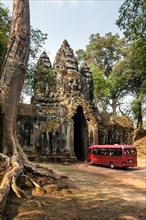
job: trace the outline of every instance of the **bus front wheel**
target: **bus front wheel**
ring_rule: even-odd
[[[110,163],[110,168],[113,169],[115,168],[115,166],[113,162]]]

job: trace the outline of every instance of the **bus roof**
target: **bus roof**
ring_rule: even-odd
[[[135,148],[135,146],[131,145],[123,145],[116,144],[112,145],[94,145],[88,147],[90,148]]]

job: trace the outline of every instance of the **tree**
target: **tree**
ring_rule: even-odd
[[[47,34],[44,33],[40,30],[36,28],[31,27],[30,32],[30,53],[29,60],[25,77],[25,81],[23,86],[22,97],[25,93],[25,95],[29,95],[32,93],[33,77],[35,76],[33,76],[35,69],[35,61],[39,53],[47,38]],[[2,5],[2,3],[0,3],[0,70],[6,53],[7,48],[7,44],[10,30],[10,19],[11,21],[9,10]]]
[[[125,90],[124,84],[122,84],[122,82],[125,78],[125,77],[121,75],[122,64],[122,60],[126,56],[127,46],[125,39],[120,39],[119,35],[117,34],[114,35],[110,32],[103,37],[101,37],[99,33],[95,34],[92,34],[89,39],[89,43],[86,47],[86,51],[79,49],[81,50],[76,51],[78,61],[81,62],[85,60],[91,67],[93,75],[94,87],[94,92],[96,101],[98,101],[98,105],[100,105],[102,110],[106,111],[109,107],[110,106],[114,115],[116,115],[116,110],[119,105],[120,105],[119,100],[126,93],[122,91]],[[115,70],[115,65],[118,65],[116,66],[117,74]],[[117,64],[120,63],[119,65]]]
[[[30,34],[30,56],[27,68],[26,73],[25,79],[21,95],[22,102],[23,100],[23,95],[27,95],[32,96],[33,92],[34,76],[35,71],[36,67],[36,62],[35,62],[38,55],[47,38],[47,34],[43,33],[41,30],[37,29],[35,29],[31,27]]]
[[[40,66],[38,67],[37,67],[34,73],[34,82],[33,84],[34,96],[37,96],[37,98],[40,96],[44,95],[46,97],[50,93],[53,88],[54,91],[54,86],[55,88],[57,82],[56,75],[55,73],[54,75],[54,71],[52,67],[48,68],[45,68],[41,66]],[[33,98],[32,99],[33,101]]]
[[[29,161],[18,141],[16,133],[16,120],[18,105],[23,84],[29,56],[30,35],[29,2],[28,0],[13,0],[13,13],[12,17],[11,30],[5,58],[2,69],[2,73],[0,81],[0,110],[3,114],[3,123],[2,121],[3,133],[2,147],[0,150],[0,158],[5,164],[7,172],[5,173],[0,186],[0,210],[3,211],[6,201],[7,197],[11,188],[12,188],[15,193],[18,197],[27,197],[24,191],[20,189],[17,185],[17,180],[19,176],[28,170],[33,172],[37,174],[48,176],[48,171],[43,172],[36,169]],[[39,188],[38,184],[34,182],[31,178],[29,178],[30,182],[35,186]]]
[[[116,23],[120,28],[121,29],[128,40],[133,40],[131,41],[137,40],[143,38],[145,38],[146,34],[146,24],[145,20],[146,14],[146,2],[145,0],[141,0],[137,1],[138,0],[134,0],[128,1],[130,0],[125,0],[123,4],[121,6],[119,10],[120,15],[116,22]]]
[[[119,111],[123,114],[120,107],[121,107],[123,103],[122,100],[127,94],[129,91],[129,85],[128,83],[129,77],[127,73],[127,61],[128,60],[124,59],[115,64],[113,68],[113,69],[108,78],[107,78],[104,76],[103,71],[99,70],[99,68],[95,67],[95,66],[91,68],[94,82],[94,89],[95,101],[96,99],[98,105],[101,109],[103,111],[109,111],[109,107],[112,111],[112,113],[115,117],[117,114],[117,110],[119,107]]]
[[[35,30],[32,26],[31,28],[30,33],[30,58],[32,59],[36,59],[37,55],[40,51],[40,50],[44,44],[46,39],[47,39],[47,34],[42,32],[42,31],[36,28]]]
[[[124,32],[125,35],[130,42],[131,40],[132,46],[132,51],[130,59],[129,69],[131,69],[129,80],[130,89],[133,94],[134,94],[136,98],[132,104],[132,109],[136,119],[137,116],[137,127],[141,129],[142,129],[143,124],[142,120],[143,118],[142,107],[144,100],[146,89],[146,64],[145,60],[146,56],[145,57],[146,45],[146,24],[145,20],[146,14],[146,1],[144,0],[135,1],[137,0],[130,0],[132,1],[125,0],[123,4],[121,6],[119,12],[120,14],[118,19],[116,23]]]
[[[143,127],[143,116],[144,118],[143,111],[143,107],[145,103],[146,84],[146,64],[140,54],[142,54],[141,51],[145,49],[142,48],[139,48],[140,51],[138,51],[138,48],[135,48],[135,44],[134,43],[131,47],[130,56],[126,59],[129,59],[128,64],[128,70],[129,68],[128,75],[129,73],[128,77],[129,91],[135,98],[132,103],[131,108],[134,116],[134,120],[138,121],[137,122],[137,128],[142,129]],[[137,49],[137,53],[136,51]]]
[[[94,99],[96,104],[98,104],[99,109],[102,111],[108,111],[108,98],[109,90],[109,86],[107,78],[104,77],[104,72],[97,67],[93,65],[90,66],[94,83]]]
[[[80,50],[76,51],[78,62],[83,61],[83,59],[90,65],[92,64],[96,66],[100,69],[104,71],[104,74],[107,78],[111,72],[114,65],[115,64],[125,55],[125,51],[126,43],[124,39],[120,39],[119,35],[118,34],[112,35],[111,31],[103,37],[101,37],[99,33],[95,34],[92,34],[89,39],[89,43],[86,47],[86,50]]]
[[[129,91],[129,85],[128,83],[129,77],[127,73],[127,61],[125,57],[124,59],[119,61],[118,63],[114,65],[113,70],[110,75],[108,79],[109,88],[109,92],[108,96],[109,104],[111,107],[113,115],[116,116],[117,114],[117,107],[122,114],[124,113],[121,110],[121,106],[123,105],[123,101],[122,101],[125,96],[126,96]]]

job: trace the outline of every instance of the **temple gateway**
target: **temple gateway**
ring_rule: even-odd
[[[79,161],[84,161],[86,157],[88,146],[95,144],[112,144],[119,143],[123,144],[125,143],[130,144],[132,141],[133,130],[131,122],[128,119],[124,118],[118,121],[118,117],[113,119],[112,115],[108,114],[108,117],[100,113],[94,103],[94,86],[92,76],[90,69],[86,63],[83,63],[79,70],[79,68],[75,58],[74,53],[67,41],[65,39],[58,51],[54,61],[53,68],[49,58],[45,52],[43,52],[38,61],[34,78],[34,94],[31,101],[31,104],[20,104],[18,112],[17,123],[18,137],[21,145],[28,155],[30,159],[38,161],[51,161],[60,162],[81,160]],[[0,142],[1,140],[2,132],[0,129]],[[127,123],[122,124],[123,120]]]

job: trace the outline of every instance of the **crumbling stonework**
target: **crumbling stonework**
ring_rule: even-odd
[[[38,97],[38,86],[34,86],[37,90],[36,92],[34,88],[33,104],[37,106],[36,111],[37,117],[41,118],[44,120],[39,120],[39,124],[35,125],[38,129],[39,139],[40,143],[38,144],[40,148],[41,154],[49,157],[51,156],[55,158],[55,156],[64,156],[76,159],[85,160],[86,155],[89,144],[94,144],[98,143],[98,112],[94,105],[93,100],[93,85],[92,76],[89,67],[85,64],[79,72],[78,68],[73,51],[67,41],[65,40],[58,51],[55,59],[53,68],[55,73],[53,73],[56,78],[56,84],[54,88],[48,93],[39,93],[39,100]],[[42,60],[44,57],[44,52],[38,63],[39,65],[42,64],[41,68],[44,68]],[[51,68],[51,66],[48,62],[47,69]],[[45,60],[50,60],[45,57]]]
[[[131,144],[133,141],[133,133],[134,131],[132,122],[126,117],[125,116],[117,117],[113,117],[113,115],[111,114],[103,113],[99,115],[101,116],[101,118],[99,124],[98,140],[99,144]]]
[[[117,118],[112,118],[111,115],[100,114],[94,103],[94,95],[93,97],[94,86],[92,76],[90,69],[86,63],[83,63],[79,71],[79,69],[73,51],[67,41],[65,39],[56,55],[53,67],[52,66],[49,58],[45,52],[43,52],[37,64],[34,80],[34,94],[31,105],[22,104],[19,106],[17,122],[17,129],[20,143],[30,158],[41,161],[41,160],[50,161],[66,161],[70,160],[74,161],[79,160],[85,160],[87,153],[88,146],[94,144],[113,144],[117,143],[122,144],[130,144],[132,141],[132,136],[133,132],[132,125],[126,121],[126,123],[121,124],[124,119],[121,121]]]

